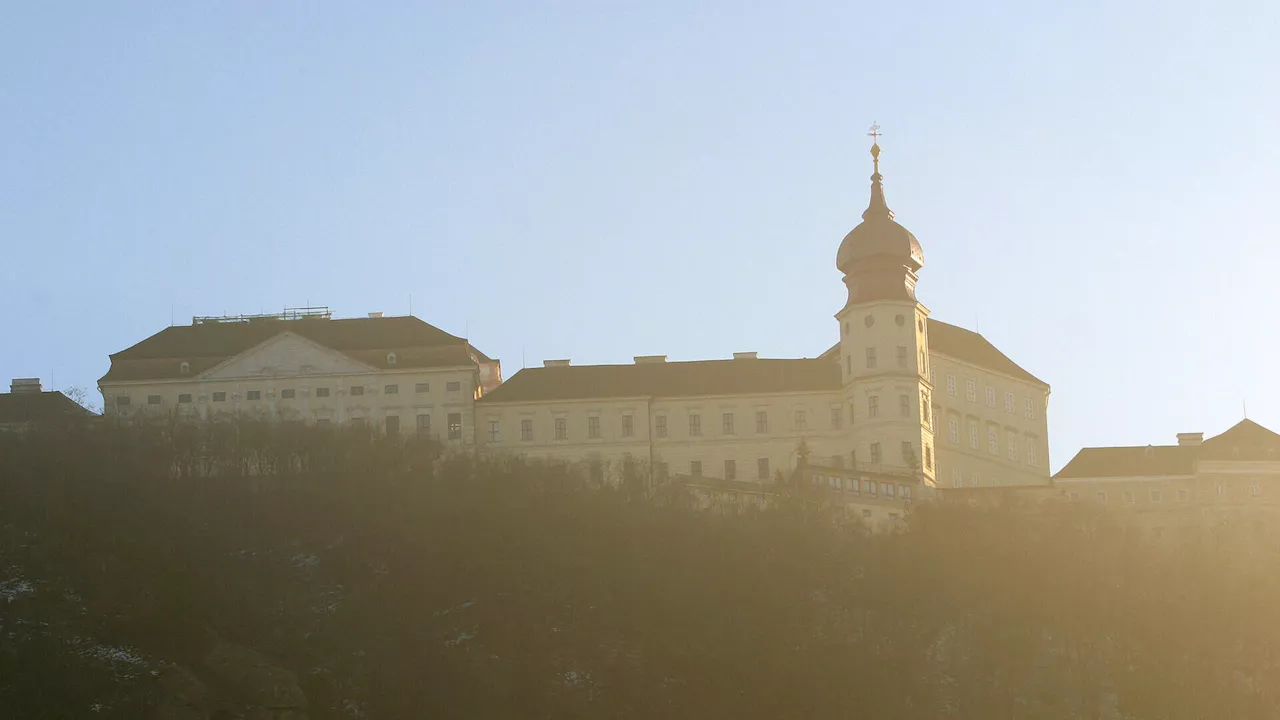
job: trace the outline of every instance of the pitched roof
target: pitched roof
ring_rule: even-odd
[[[566,366],[522,369],[493,391],[481,398],[480,403],[520,402],[625,397],[683,397],[839,390],[841,383],[839,365],[828,360],[812,359],[737,359],[687,362],[658,362],[621,365]]]
[[[312,318],[285,320],[268,318],[234,322],[207,322],[169,327],[122,351],[111,355],[111,368],[101,380],[161,379],[180,376],[180,362],[190,363],[190,374],[197,374],[285,332],[291,332],[374,366],[387,368],[386,353],[395,350],[397,357],[396,367],[431,367],[467,364],[472,353],[482,362],[491,362],[490,358],[463,340],[412,316],[334,319]]]
[[[931,350],[974,365],[1043,386],[1047,388],[1048,384],[1028,372],[1018,365],[996,348],[980,334],[930,318],[928,322],[929,344]],[[818,356],[822,359],[839,360],[839,342]]]
[[[935,351],[953,358],[1046,387],[1049,385],[1015,363],[980,334],[937,320],[929,319],[928,330],[930,350]]]
[[[1244,419],[1220,435],[1205,440],[1200,447],[1200,458],[1206,460],[1280,460],[1280,435],[1248,419]]]
[[[1195,475],[1199,447],[1195,446],[1140,446],[1136,447],[1105,447],[1083,448],[1053,478],[1062,479],[1105,477],[1139,477]]]
[[[1195,474],[1198,462],[1203,460],[1268,461],[1280,460],[1280,435],[1250,420],[1246,419],[1219,435],[1206,440],[1200,445],[1082,448],[1070,462],[1055,475],[1055,479],[1189,475]]]
[[[59,391],[47,391],[43,392],[0,393],[0,425],[49,422],[67,418],[86,417],[92,413]]]

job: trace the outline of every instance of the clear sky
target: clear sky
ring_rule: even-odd
[[[837,245],[865,208],[870,167],[866,127],[880,121],[888,203],[925,248],[919,296],[938,319],[978,329],[1017,362],[1052,385],[1049,418],[1054,469],[1083,445],[1168,443],[1177,431],[1221,432],[1243,414],[1280,431],[1280,279],[1280,4],[1272,2],[856,3],[842,2],[469,2],[448,3],[6,3],[0,34],[0,379],[37,375],[59,387],[94,387],[113,353],[191,315],[269,311],[308,303],[328,305],[340,316],[414,313],[501,358],[506,376],[551,357],[582,363],[626,362],[639,353],[701,360],[753,349],[765,356],[815,356],[835,342],[844,289],[834,263]]]

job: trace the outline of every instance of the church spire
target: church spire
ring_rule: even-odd
[[[873,158],[873,170],[870,201],[868,207],[862,215],[863,220],[882,219],[892,220],[894,216],[893,212],[888,208],[884,195],[882,180],[878,164],[881,150],[877,139],[882,135],[879,125],[873,123],[867,135],[873,137],[873,144],[870,151]]]

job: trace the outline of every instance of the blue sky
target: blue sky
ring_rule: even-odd
[[[888,203],[925,248],[919,295],[938,319],[978,329],[1019,363],[1053,385],[1049,416],[1054,468],[1084,445],[1164,443],[1179,431],[1219,432],[1238,420],[1246,398],[1250,417],[1280,430],[1277,317],[1280,300],[1280,83],[1280,8],[1274,3],[1104,2],[1040,3],[650,2],[458,3],[9,3],[0,28],[0,379],[38,375],[60,387],[93,387],[112,353],[190,316],[325,304],[342,316],[413,312],[501,358],[507,375],[547,358],[571,357],[575,363],[626,362],[639,353],[701,360],[753,349],[765,356],[813,356],[834,343],[844,290],[834,263],[837,246],[865,206],[870,168],[865,127],[880,121]]]

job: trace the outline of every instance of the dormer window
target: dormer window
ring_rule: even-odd
[[[386,357],[386,361],[388,365],[396,365],[397,361],[397,357],[395,352],[388,352]]]
[[[182,361],[179,366],[179,370],[180,374],[185,375],[190,373],[190,362]]]

